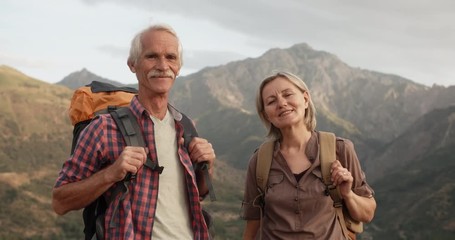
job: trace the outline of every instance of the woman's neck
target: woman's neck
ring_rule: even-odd
[[[294,129],[290,129],[286,131],[282,131],[282,139],[280,144],[281,148],[281,150],[296,149],[298,150],[307,148],[306,147],[306,145],[311,136],[311,131],[307,130],[305,126],[304,128]]]

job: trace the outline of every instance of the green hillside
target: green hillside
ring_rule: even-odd
[[[455,163],[454,146],[449,146],[422,157],[421,161],[410,164],[403,168],[398,169],[375,184],[376,196],[378,207],[374,222],[371,227],[375,239],[411,239],[415,240],[424,239],[454,239],[455,235],[455,182],[453,178],[455,175]]]
[[[0,187],[0,197],[2,204],[0,211],[0,239],[61,239],[60,233],[64,232],[59,226],[66,225],[58,219],[51,209],[51,190],[62,162],[68,155],[72,133],[71,126],[66,113],[72,91],[64,87],[52,85],[29,77],[11,68],[4,66],[0,66]]]

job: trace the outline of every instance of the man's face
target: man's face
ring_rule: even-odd
[[[142,52],[136,62],[129,64],[131,71],[136,73],[140,88],[146,90],[147,94],[156,95],[164,95],[168,94],[172,87],[176,77],[179,73],[181,65],[181,61],[178,49],[179,45],[176,37],[165,31],[155,30],[144,33],[141,40],[143,47]]]

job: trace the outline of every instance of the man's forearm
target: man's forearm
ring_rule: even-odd
[[[62,215],[72,210],[77,210],[83,208],[92,202],[106,191],[109,187],[113,185],[113,182],[109,182],[106,180],[105,173],[106,169],[103,169],[90,177],[80,181],[66,184],[53,189],[52,198],[52,206],[54,210],[57,214]]]

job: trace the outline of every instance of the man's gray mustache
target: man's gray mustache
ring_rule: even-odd
[[[174,78],[174,74],[170,71],[166,72],[161,72],[153,71],[148,74],[148,77],[169,77]]]

